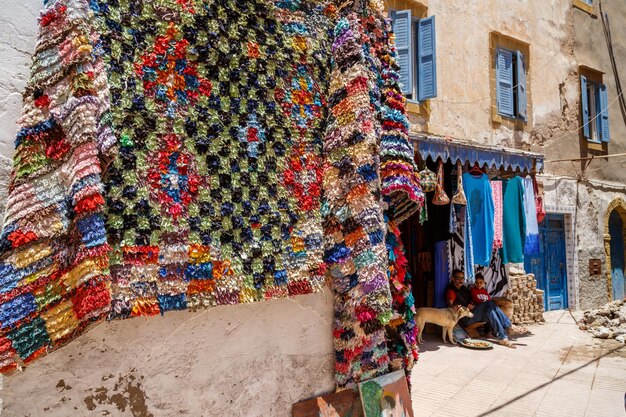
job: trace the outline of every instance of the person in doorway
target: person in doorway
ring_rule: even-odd
[[[485,287],[485,281],[484,276],[480,273],[475,274],[475,282],[473,286],[470,291],[472,299],[473,304],[478,305],[491,300],[489,293]]]
[[[479,304],[474,304],[470,290],[464,284],[465,279],[464,274],[461,270],[455,269],[451,278],[451,282],[446,292],[446,300],[449,307],[464,306],[472,311],[474,317],[462,319],[459,323],[461,326],[466,327],[474,323],[481,322],[487,322],[495,336],[501,345],[512,348],[516,348],[508,338],[508,332],[511,331],[517,333],[521,330],[512,327],[512,324],[508,318],[496,304],[491,300],[486,301]]]

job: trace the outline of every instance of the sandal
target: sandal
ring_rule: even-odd
[[[516,349],[516,347],[510,340],[506,339],[502,339],[498,341],[498,344],[509,348]]]

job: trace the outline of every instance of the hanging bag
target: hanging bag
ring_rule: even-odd
[[[437,181],[437,177],[435,173],[431,171],[425,166],[423,170],[419,172],[420,185],[425,193],[434,191]]]
[[[443,162],[440,158],[438,166],[436,180],[437,178],[435,189],[435,194],[433,198],[432,203],[436,205],[446,205],[450,203],[450,199],[445,192],[444,187],[444,175]]]
[[[461,162],[457,160],[457,189],[451,201],[455,204],[462,205],[466,205],[467,203],[466,197],[464,193],[463,185],[462,180],[462,169]]]

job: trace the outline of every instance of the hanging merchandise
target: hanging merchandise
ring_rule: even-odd
[[[447,205],[450,203],[450,199],[446,193],[444,189],[444,176],[443,161],[440,159],[438,163],[437,176],[437,182],[435,188],[435,193],[432,200],[433,204],[438,205]]]
[[[536,211],[537,223],[541,223],[544,219],[546,215],[546,212],[544,202],[544,196],[543,183],[537,181],[535,177],[533,177],[533,182],[535,194],[535,199]]]
[[[5,220],[0,239],[0,372],[9,372],[70,341],[102,318],[118,319],[163,314],[169,311],[244,303],[313,293],[331,282],[334,293],[335,380],[340,387],[386,373],[390,367],[384,328],[392,316],[382,196],[402,206],[402,218],[423,206],[408,134],[405,99],[400,92],[393,36],[380,2],[356,1],[339,9],[330,2],[256,0],[228,2],[81,0],[44,1],[38,46],[33,58],[33,74],[26,88]]]
[[[468,214],[470,202],[468,200],[468,205],[459,209],[455,214],[454,229],[451,237],[447,242],[448,271],[452,271],[458,269],[463,270],[465,275],[465,281],[468,285],[474,282],[474,266],[472,245],[471,232],[471,228],[466,226],[470,223]]]
[[[524,246],[526,231],[526,224],[523,195],[524,191],[521,177],[515,177],[510,179],[502,181],[503,195],[503,246],[501,251],[502,257],[504,263],[520,263],[524,262],[523,250]]]
[[[387,326],[387,344],[390,361],[390,366],[392,370],[404,369],[408,376],[414,363],[418,358],[418,352],[416,336],[417,330],[414,319],[415,311],[414,301],[411,284],[412,279],[408,269],[408,261],[406,257],[406,252],[402,243],[398,226],[392,221],[387,220],[388,231],[385,239],[389,258],[388,275],[392,298],[392,316]]]
[[[451,200],[453,204],[466,205],[467,203],[466,197],[464,191],[462,178],[461,171],[462,173],[461,162],[457,160],[457,186],[456,191],[453,196],[452,200]]]
[[[492,192],[492,196],[494,203],[494,236],[493,247],[497,249],[502,248],[503,230],[502,193],[502,180],[495,180],[491,182]]]
[[[527,177],[523,179],[524,191],[524,203],[526,222],[526,230],[524,250],[524,254],[530,256],[538,255],[540,251],[539,244],[539,233],[536,212],[536,196],[534,190],[533,178]]]
[[[431,171],[425,166],[423,170],[419,172],[420,184],[424,193],[429,192],[435,191],[436,186],[437,182],[437,175]]]
[[[447,241],[434,242],[434,280],[434,292],[433,307],[438,308],[443,308],[447,307],[445,299],[445,292],[450,279],[450,271],[448,267],[448,245],[449,240]]]
[[[494,206],[491,186],[487,175],[479,171],[475,175],[471,171],[463,174],[463,180],[464,190],[467,197],[467,210],[469,211],[470,227],[472,235],[472,241],[474,260],[475,264],[486,266],[489,265],[493,246],[494,228]]]

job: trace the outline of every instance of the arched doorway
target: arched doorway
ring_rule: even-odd
[[[624,298],[624,224],[620,215],[617,210],[613,210],[609,217],[610,252],[611,277],[612,291],[612,299],[615,300]]]
[[[626,253],[625,249],[626,231],[626,202],[621,197],[611,202],[607,210],[605,221],[605,246],[607,269],[607,277],[609,301],[612,300],[623,299],[625,295],[625,261]]]

